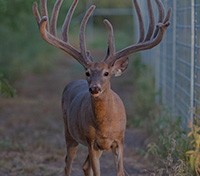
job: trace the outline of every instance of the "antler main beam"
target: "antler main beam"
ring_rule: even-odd
[[[144,24],[140,8],[138,4],[137,0],[133,0],[133,2],[136,8],[139,24],[140,28],[141,26],[140,38],[139,42],[137,44],[133,45],[130,46],[116,53],[115,58],[116,59],[126,56],[139,51],[144,50],[150,49],[159,44],[161,41],[166,30],[170,23],[169,21],[171,14],[171,9],[168,10],[166,16],[164,16],[164,8],[162,2],[159,0],[155,0],[158,8],[159,14],[159,19],[157,24],[155,29],[155,25],[151,25],[154,24],[154,17],[151,2],[151,0],[147,0],[148,9],[149,15],[149,27],[148,32],[144,40]]]
[[[145,34],[144,23],[142,13],[137,0],[133,0],[133,3],[135,7],[137,16],[138,18],[140,32],[139,33],[139,38],[138,43],[129,46],[121,50],[114,54],[114,56],[110,59],[104,60],[107,62],[114,61],[123,57],[126,57],[131,54],[140,51],[150,49],[154,47],[160,43],[166,30],[170,23],[169,21],[171,14],[171,9],[168,9],[168,10],[165,16],[164,6],[160,0],[155,0],[158,9],[159,15],[157,25],[155,25],[155,21],[153,11],[151,0],[147,0],[147,4],[149,17],[149,25],[148,30],[146,36]],[[112,40],[109,39],[109,48],[114,45]],[[110,34],[111,37],[114,34]],[[108,27],[108,23],[107,21],[107,25]],[[112,30],[111,33],[113,32]]]
[[[81,51],[78,50],[69,43],[68,38],[69,26],[75,9],[78,3],[78,0],[74,0],[68,12],[63,25],[62,30],[62,37],[61,39],[57,37],[57,22],[58,16],[63,0],[57,0],[54,5],[52,12],[52,14],[49,25],[49,18],[47,8],[47,0],[41,0],[41,8],[39,13],[37,1],[33,5],[33,12],[38,24],[42,38],[49,43],[54,46],[63,50],[73,57],[74,58],[85,67],[91,62],[88,55],[86,50],[85,37],[85,29],[90,16],[91,16],[95,8],[95,6],[91,6],[84,17],[81,24],[80,35],[80,45]]]

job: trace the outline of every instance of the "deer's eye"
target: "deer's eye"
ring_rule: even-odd
[[[85,75],[88,77],[90,77],[90,72],[88,71],[84,73],[86,74]]]
[[[109,72],[105,72],[104,75],[105,76],[107,77],[109,74]]]

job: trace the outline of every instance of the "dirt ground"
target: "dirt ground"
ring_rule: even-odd
[[[78,65],[60,58],[55,64],[55,68],[48,73],[40,75],[26,75],[24,78],[17,82],[17,96],[12,99],[0,98],[0,176],[58,176],[63,175],[64,161],[66,151],[63,130],[60,101],[63,88],[70,81],[81,77],[80,74],[82,71]],[[124,150],[125,154],[124,159],[126,169],[130,176],[149,176],[153,167],[152,166],[153,162],[146,160],[140,153],[144,147],[147,136],[145,132],[141,129],[127,129],[126,133],[125,146]],[[101,158],[101,170],[102,176],[112,176],[116,175],[112,154],[106,151]],[[80,146],[75,160],[73,166],[72,176],[82,176],[83,174],[81,167],[86,157],[87,150],[84,146]],[[121,85],[123,76],[115,89],[120,90],[120,94],[124,96],[125,105],[127,104],[126,99],[128,100],[130,86],[129,84]]]

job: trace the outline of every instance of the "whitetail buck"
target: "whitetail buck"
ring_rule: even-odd
[[[165,13],[163,5],[160,0],[154,0],[158,8],[158,21],[155,25],[155,22],[151,0],[146,0],[147,2],[149,17],[149,26],[146,36],[145,33],[144,24],[141,10],[138,4],[137,0],[133,0],[139,23],[140,35],[138,43],[127,47],[117,52],[115,50],[115,46],[113,28],[111,24],[108,20],[103,20],[109,32],[108,41],[108,49],[105,59],[99,62],[93,62],[91,56],[86,47],[85,32],[87,23],[95,8],[94,4],[89,8],[82,20],[80,28],[80,51],[70,44],[68,38],[68,33],[69,27],[73,13],[79,0],[74,0],[70,8],[62,27],[62,36],[60,39],[57,35],[57,29],[56,29],[58,14],[63,0],[57,0],[52,11],[52,15],[49,21],[48,17],[47,4],[47,0],[41,0],[41,14],[39,13],[37,3],[34,3],[33,8],[33,12],[36,18],[42,38],[51,44],[63,50],[74,58],[85,68],[86,80],[79,80],[69,83],[64,90],[62,98],[62,105],[65,128],[65,134],[67,150],[65,173],[66,176],[70,176],[72,162],[76,154],[78,143],[82,144],[88,147],[88,157],[83,165],[83,169],[86,176],[100,176],[100,166],[99,159],[103,151],[111,149],[114,153],[118,176],[124,176],[125,174],[123,163],[123,150],[124,136],[126,124],[126,115],[124,106],[118,95],[111,89],[110,80],[113,75],[120,76],[127,67],[128,65],[128,55],[143,50],[151,49],[160,43],[166,30],[169,25],[169,21],[171,10],[169,9],[165,15]]]

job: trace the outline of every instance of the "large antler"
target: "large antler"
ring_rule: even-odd
[[[160,43],[166,30],[170,23],[169,21],[171,14],[171,9],[168,10],[166,16],[165,14],[163,5],[161,1],[159,0],[155,0],[156,3],[158,8],[159,14],[158,22],[157,23],[155,27],[155,21],[152,7],[151,0],[147,0],[148,11],[149,17],[149,25],[148,30],[146,36],[145,34],[144,23],[140,7],[137,0],[133,0],[133,3],[135,7],[139,23],[140,35],[138,43],[129,46],[115,53],[115,49],[114,38],[113,29],[111,23],[107,20],[104,21],[109,31],[108,48],[108,55],[105,60],[106,62],[110,62],[114,61],[123,57],[126,57],[131,54],[140,51],[150,49],[154,47]]]
[[[60,8],[62,4],[63,0],[58,0],[56,1],[52,11],[52,15],[49,23],[49,20],[47,8],[47,0],[41,0],[41,11],[40,9],[41,14],[39,13],[37,1],[33,5],[33,12],[38,24],[42,38],[49,43],[54,46],[63,50],[76,59],[80,63],[85,67],[91,62],[90,57],[87,51],[85,41],[85,30],[87,23],[95,8],[94,4],[89,8],[84,17],[81,24],[80,33],[80,50],[82,51],[79,51],[69,43],[68,39],[68,35],[69,27],[74,11],[78,3],[78,0],[74,0],[66,16],[64,23],[62,27],[62,39],[58,38],[57,35],[57,21]]]

